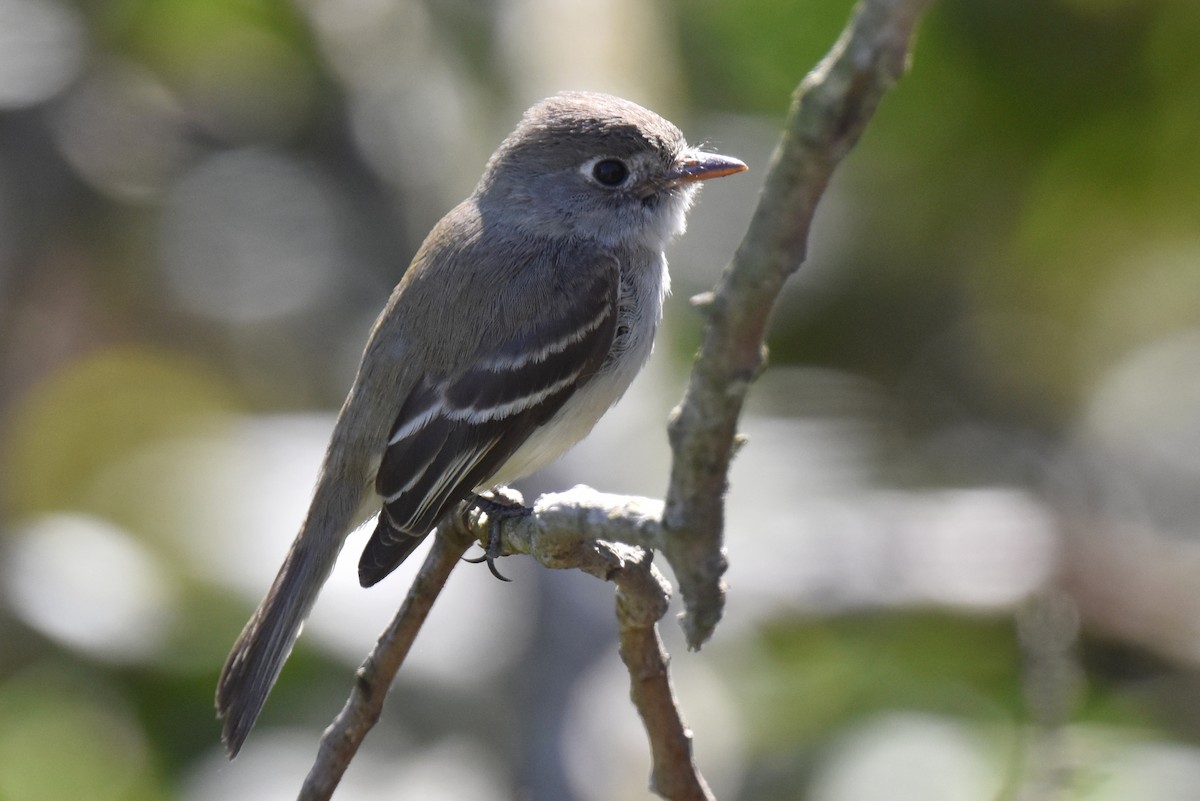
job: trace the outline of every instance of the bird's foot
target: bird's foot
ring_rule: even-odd
[[[497,579],[508,582],[512,580],[501,574],[495,565],[495,560],[503,556],[501,529],[502,521],[528,516],[533,510],[518,502],[507,500],[500,492],[492,492],[490,497],[485,497],[478,494],[472,494],[469,499],[471,504],[488,516],[488,535],[485,553],[477,558],[465,558],[464,561],[475,564],[486,561],[489,570]]]

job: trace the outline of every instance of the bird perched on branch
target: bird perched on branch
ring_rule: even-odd
[[[403,561],[454,505],[480,491],[516,480],[553,461],[585,435],[625,391],[649,356],[669,281],[663,248],[685,228],[685,218],[700,181],[746,170],[739,160],[689,147],[677,126],[632,102],[602,94],[562,93],[534,105],[491,157],[473,194],[450,212],[430,232],[373,327],[354,383],[337,418],[308,514],[272,586],[236,642],[220,678],[215,702],[230,757],[241,749],[349,533],[377,512],[379,520],[359,562],[360,584],[374,585]],[[499,554],[495,536],[486,549],[489,566]]]

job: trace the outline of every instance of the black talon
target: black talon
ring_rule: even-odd
[[[501,552],[502,547],[501,526],[503,520],[526,516],[532,514],[532,509],[516,503],[507,503],[490,498],[485,498],[477,494],[471,494],[470,503],[487,515],[489,520],[487,545],[482,556],[475,558],[464,557],[464,561],[474,564],[486,562],[489,570],[493,576],[502,581],[511,582],[512,580],[501,574],[495,564],[495,560],[504,556]]]
[[[513,581],[501,574],[494,563],[495,558],[485,553],[479,557],[470,558],[463,556],[462,560],[468,563],[475,564],[486,562],[491,573],[499,580],[507,582]]]
[[[486,562],[489,570],[497,579],[507,582],[513,581],[501,574],[495,564],[496,557],[486,552],[478,557],[469,558],[464,556],[462,560],[468,563],[475,564]],[[492,526],[489,523],[489,532]],[[491,538],[490,532],[489,534],[489,541]]]
[[[497,579],[502,581],[511,583],[513,580],[501,574],[491,558],[487,558],[486,560],[488,568],[492,575]]]

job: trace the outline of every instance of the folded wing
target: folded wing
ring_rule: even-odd
[[[451,506],[488,481],[537,428],[549,422],[569,398],[597,374],[611,350],[617,323],[619,271],[615,264],[598,264],[571,271],[577,282],[557,294],[557,302],[537,312],[537,321],[515,336],[478,355],[472,363],[444,375],[426,375],[404,401],[393,427],[376,479],[376,490],[384,500],[378,524],[360,559],[360,581],[365,587],[378,582],[404,560]]]

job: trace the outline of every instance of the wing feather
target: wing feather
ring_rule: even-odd
[[[565,402],[597,373],[611,350],[617,327],[619,271],[615,263],[600,263],[574,273],[582,278],[554,307],[555,315],[536,320],[516,336],[475,356],[471,363],[438,375],[426,375],[406,398],[393,425],[376,478],[376,490],[384,501],[378,524],[360,559],[360,582],[367,587],[390,573],[416,546],[454,504],[488,481],[537,428],[550,421]]]

